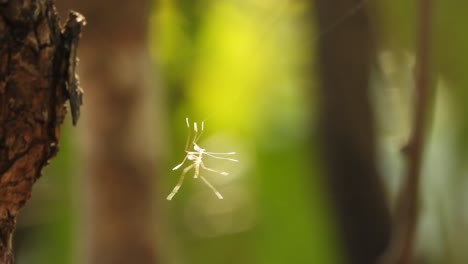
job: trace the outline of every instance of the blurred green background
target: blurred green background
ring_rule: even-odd
[[[157,181],[155,200],[158,207],[158,250],[164,263],[208,264],[213,263],[339,263],[340,252],[322,178],[316,140],[315,107],[315,41],[328,33],[315,31],[312,2],[302,0],[159,0],[148,15],[149,35],[148,47],[154,63],[151,75],[162,90],[164,111],[165,129],[163,156],[165,173]],[[468,50],[468,34],[464,33],[468,18],[464,13],[468,8],[468,1],[434,1],[433,30],[433,75],[436,85],[430,130],[424,160],[421,218],[419,223],[417,251],[428,263],[468,263],[468,253],[463,249],[467,242],[468,222],[466,166],[468,127],[468,110],[465,101],[468,97]],[[395,193],[404,168],[400,151],[409,134],[413,76],[416,10],[413,1],[369,0],[372,22],[378,40],[377,57],[371,85],[374,91],[372,98],[379,130],[379,152],[380,166],[391,194]],[[80,263],[79,237],[82,211],[80,200],[86,194],[81,189],[82,162],[79,145],[80,129],[73,129],[68,119],[64,127],[59,155],[52,162],[36,185],[32,198],[21,214],[15,240],[18,263]],[[172,202],[164,199],[176,183],[180,172],[170,170],[184,158],[184,146],[187,135],[186,116],[192,121],[205,122],[205,132],[199,144],[210,151],[221,152],[236,151],[238,163],[207,159],[207,166],[231,172],[228,177],[206,176],[226,198],[218,201],[209,188],[189,176]],[[345,16],[340,22],[329,26],[329,32],[347,21]]]

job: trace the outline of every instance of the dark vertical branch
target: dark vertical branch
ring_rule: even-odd
[[[320,100],[320,124],[326,174],[336,212],[337,221],[341,231],[347,263],[358,264],[375,263],[387,247],[390,231],[390,217],[386,203],[384,190],[376,166],[375,130],[369,96],[369,76],[370,62],[372,58],[373,42],[369,21],[367,5],[363,5],[344,21],[329,31],[329,27],[358,5],[362,4],[362,0],[316,0],[316,9],[318,20],[318,32],[325,31],[318,40],[319,69],[321,84],[319,92]]]
[[[423,152],[426,133],[428,114],[430,87],[430,64],[429,60],[430,46],[430,30],[431,8],[431,0],[419,0],[419,16],[418,27],[415,81],[415,105],[413,119],[413,129],[408,143],[402,151],[405,156],[407,161],[407,174],[402,187],[397,207],[395,219],[395,231],[388,257],[387,263],[395,263],[406,264],[413,263],[413,253],[418,215],[419,187]]]

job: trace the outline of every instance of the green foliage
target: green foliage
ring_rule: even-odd
[[[193,19],[182,3],[165,1],[155,12],[152,17],[153,34],[170,38],[155,42],[153,54],[158,54],[164,72],[183,70],[183,76],[167,75],[165,84],[169,90],[182,89],[186,99],[170,107],[175,109],[175,114],[170,117],[178,122],[173,152],[175,161],[183,156],[183,124],[185,116],[199,120],[206,120],[206,141],[201,141],[207,149],[214,151],[238,151],[239,164],[229,166],[231,182],[227,183],[210,176],[226,198],[221,203],[197,181],[189,178],[176,198],[169,205],[171,212],[168,222],[172,223],[183,256],[167,256],[175,262],[181,259],[185,263],[336,263],[338,258],[334,247],[334,233],[328,218],[328,212],[321,183],[318,179],[319,167],[310,163],[315,160],[310,151],[315,148],[309,140],[312,116],[305,114],[312,110],[306,99],[311,79],[304,78],[301,72],[309,70],[311,35],[309,20],[305,19],[308,6],[270,1],[205,1],[191,8],[198,10],[203,9],[202,18]],[[172,178],[165,179],[168,191],[176,179],[178,173],[173,173]],[[188,52],[191,62],[181,62],[180,57]],[[184,16],[185,22],[175,25],[170,23]],[[213,162],[212,167],[227,166],[223,163]],[[217,231],[212,230],[219,225],[225,226]],[[210,204],[205,206],[192,206],[199,203]],[[237,222],[245,222],[245,226],[239,227]],[[197,28],[185,26],[196,23]]]

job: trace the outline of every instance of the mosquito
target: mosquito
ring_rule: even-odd
[[[190,123],[188,118],[186,118],[186,124],[188,128],[189,132],[186,143],[185,149],[186,155],[180,164],[177,165],[172,169],[173,171],[177,170],[183,166],[187,160],[191,161],[192,163],[183,169],[177,184],[172,191],[167,197],[166,200],[171,200],[175,196],[182,185],[184,181],[185,176],[190,170],[194,169],[194,178],[196,179],[200,178],[214,193],[219,199],[223,199],[223,197],[217,189],[204,177],[200,173],[200,169],[220,174],[221,175],[226,176],[230,173],[224,171],[220,171],[210,168],[206,167],[203,161],[204,155],[208,156],[212,158],[226,160],[234,162],[238,162],[238,160],[231,158],[225,157],[222,155],[233,155],[237,152],[209,152],[205,149],[200,147],[197,143],[201,136],[204,130],[204,123],[202,120],[200,130],[199,132],[197,121],[193,123],[193,131],[195,132],[192,139],[191,132]]]

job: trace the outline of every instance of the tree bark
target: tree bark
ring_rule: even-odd
[[[155,140],[157,136],[153,127],[155,112],[152,108],[155,102],[152,96],[158,87],[150,86],[149,78],[152,74],[151,61],[147,44],[148,25],[150,10],[150,1],[81,0],[79,1],[63,1],[63,5],[81,10],[86,15],[89,26],[80,48],[80,55],[84,59],[80,66],[83,84],[87,89],[84,111],[91,113],[83,120],[86,127],[85,136],[84,158],[86,165],[84,180],[89,200],[85,204],[86,223],[85,227],[84,248],[85,263],[95,264],[125,264],[130,263],[149,264],[158,263],[155,248],[156,229],[157,223],[154,216],[155,202],[154,189],[157,176],[155,164]]]
[[[318,40],[319,71],[321,82],[319,93],[320,105],[320,125],[327,181],[330,187],[332,200],[336,210],[337,222],[341,230],[341,235],[344,246],[346,263],[359,264],[375,264],[389,243],[390,231],[390,217],[384,190],[376,164],[375,130],[369,96],[369,73],[373,44],[367,6],[362,0],[316,0],[316,15],[318,19],[318,29],[320,36]],[[335,21],[341,21],[338,25]]]
[[[0,4],[0,161],[0,263],[13,263],[12,244],[12,237],[18,213],[30,197],[34,182],[41,176],[42,169],[57,152],[61,126],[66,114],[65,102],[70,98],[70,88],[76,84],[75,73],[69,70],[74,69],[75,55],[71,50],[78,44],[71,44],[78,39],[84,20],[78,13],[72,13],[64,29],[59,25],[59,19],[52,1],[46,0],[2,0]]]

